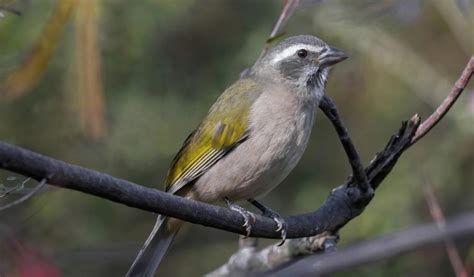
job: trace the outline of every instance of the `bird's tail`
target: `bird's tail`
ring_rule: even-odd
[[[169,220],[174,221],[174,219],[169,219],[168,217],[159,215],[155,225],[147,240],[135,259],[126,276],[129,277],[141,276],[150,277],[153,275],[178,231],[179,229],[179,224],[170,224]]]

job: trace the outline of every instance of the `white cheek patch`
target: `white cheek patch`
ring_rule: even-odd
[[[287,48],[282,51],[272,59],[271,63],[275,65],[283,60],[296,54],[297,51],[301,49],[306,49],[307,51],[314,52],[319,52],[324,48],[313,45],[307,44],[297,44],[291,46]]]

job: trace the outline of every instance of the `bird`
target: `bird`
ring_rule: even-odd
[[[330,67],[348,57],[344,52],[311,35],[298,35],[284,39],[268,50],[266,54],[259,58],[243,77],[227,88],[216,101],[200,124],[187,138],[171,163],[165,183],[166,192],[187,198],[209,203],[226,202],[230,209],[237,211],[243,216],[245,230],[249,235],[251,228],[251,213],[234,203],[247,200],[262,211],[263,215],[271,217],[275,222],[284,242],[286,229],[286,224],[279,214],[261,204],[255,199],[265,195],[281,183],[294,168],[300,159],[307,146],[313,126],[317,106],[324,95]],[[181,220],[159,215],[152,231],[129,270],[126,276],[153,276],[153,275],[182,224]]]

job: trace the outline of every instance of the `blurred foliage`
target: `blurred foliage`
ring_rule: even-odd
[[[23,146],[59,159],[101,171],[144,185],[161,189],[168,165],[188,133],[197,125],[217,96],[254,62],[281,10],[281,1],[221,0],[189,0],[95,1],[53,0],[38,1],[19,0],[11,1],[23,15],[4,13],[0,20],[0,139]],[[327,91],[336,101],[363,159],[368,162],[400,125],[400,121],[418,112],[425,118],[446,94],[473,51],[473,2],[468,0],[447,1],[397,0],[351,0],[315,1],[307,0],[288,22],[288,35],[313,34],[346,51],[351,58],[333,69]],[[21,205],[0,215],[0,272],[20,272],[25,249],[47,268],[54,264],[64,276],[110,276],[123,275],[154,224],[154,215],[76,192],[51,188]],[[346,244],[431,220],[420,187],[420,176],[429,176],[447,216],[474,209],[474,116],[467,97],[473,90],[472,83],[450,113],[429,135],[404,155],[392,173],[377,192],[377,196],[361,217],[347,225],[341,232],[341,247]],[[331,124],[319,115],[308,149],[299,165],[283,183],[261,201],[285,215],[307,212],[319,206],[332,188],[343,182],[350,170]],[[237,246],[237,235],[199,226],[191,226],[181,233],[159,271],[163,275],[183,276],[201,275],[225,262]],[[435,247],[351,271],[354,276],[452,275],[444,248]],[[461,255],[473,269],[474,243],[468,241],[458,242]],[[1,190],[17,185],[8,177],[15,176],[18,183],[27,178],[3,171],[0,175]],[[19,193],[1,198],[0,203],[12,201]],[[68,3],[72,13],[59,9]],[[262,244],[274,242],[262,240]]]
[[[42,75],[48,64],[51,59],[59,39],[60,39],[64,27],[74,10],[76,1],[74,0],[63,0],[58,2],[53,13],[50,17],[38,39],[36,44],[28,55],[23,64],[15,71],[10,74],[5,82],[5,84],[0,91],[5,99],[12,99],[22,96],[24,92],[32,88]]]

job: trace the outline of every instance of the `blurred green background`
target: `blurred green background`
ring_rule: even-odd
[[[0,21],[0,139],[72,163],[97,170],[144,185],[161,189],[169,164],[184,139],[196,126],[220,93],[254,62],[281,11],[283,1],[219,0],[143,0],[139,1],[109,0],[97,1],[73,0],[7,1],[0,4],[11,5],[23,13],[20,17],[4,11]],[[334,98],[366,164],[380,150],[403,121],[418,113],[425,119],[445,96],[472,54],[474,41],[473,0],[454,0],[331,0],[325,1],[304,1],[285,27],[288,35],[313,34],[348,53],[351,58],[334,67],[326,92]],[[154,224],[155,215],[77,192],[50,187],[24,204],[0,213],[0,275],[19,276],[25,269],[25,261],[35,261],[51,274],[67,276],[119,276],[125,273]],[[366,211],[342,230],[340,246],[432,221],[421,188],[424,183],[432,184],[447,217],[474,209],[474,100],[472,83],[449,114],[428,136],[402,156],[392,173],[384,182]],[[351,171],[335,133],[327,119],[319,113],[307,151],[298,166],[280,186],[261,201],[286,216],[315,210],[333,188],[342,183]],[[238,235],[200,226],[190,226],[179,235],[158,272],[165,276],[186,276],[201,275],[223,264],[237,248]],[[405,275],[444,276],[453,274],[444,248],[439,246],[417,251],[394,259],[349,271],[352,276],[394,276]],[[471,270],[474,266],[474,241],[461,241],[457,245],[463,260]],[[0,170],[0,189],[15,186],[26,178]],[[0,205],[11,202],[35,184],[30,180],[22,190],[0,199]],[[270,240],[260,240],[262,245],[275,242]]]

